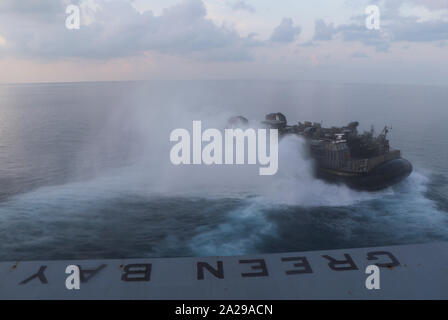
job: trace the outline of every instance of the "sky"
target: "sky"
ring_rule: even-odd
[[[386,83],[432,85],[448,85],[448,0],[232,0],[0,0],[0,83],[98,81],[181,79],[187,80],[236,79],[323,81],[346,83]],[[70,4],[80,7],[80,29],[66,28],[67,8]],[[367,29],[366,24],[366,8],[369,4],[379,7],[379,29]]]

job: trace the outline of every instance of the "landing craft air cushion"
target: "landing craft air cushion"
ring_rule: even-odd
[[[360,190],[373,191],[384,189],[400,182],[409,176],[413,169],[412,164],[401,156],[400,150],[391,149],[387,137],[390,128],[385,127],[381,133],[375,137],[373,130],[359,134],[357,129],[359,122],[352,122],[343,127],[324,128],[318,123],[305,122],[292,125],[288,125],[285,115],[278,113],[271,113],[266,116],[262,124],[268,128],[278,129],[280,138],[287,135],[297,135],[304,138],[311,156],[315,162],[315,176],[323,180],[334,183],[343,183],[354,189]],[[249,125],[248,120],[243,117],[239,116],[230,119],[229,124],[234,127],[236,126],[245,127]]]

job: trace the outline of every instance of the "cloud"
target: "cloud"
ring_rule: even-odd
[[[430,9],[447,9],[448,7],[448,0],[412,0],[410,1],[416,4],[423,5]]]
[[[411,17],[405,18],[398,19],[395,23],[391,25],[391,29],[393,37],[393,41],[425,42],[448,40],[448,21],[439,20],[435,21],[430,21],[418,22],[416,17]]]
[[[39,17],[46,17],[53,16],[61,12],[65,12],[65,9],[68,4],[73,4],[78,5],[80,1],[66,1],[44,0],[37,1],[33,0],[2,0],[0,3],[0,11],[4,14],[19,14],[28,16],[31,15],[35,15],[37,12]]]
[[[337,28],[338,32],[342,34],[344,41],[351,42],[359,42],[367,46],[375,47],[377,52],[387,52],[390,46],[390,39],[388,33],[384,32],[380,30],[368,30],[364,24],[360,24],[352,23],[354,24],[343,25]]]
[[[233,3],[232,3],[228,1],[227,4],[233,11],[247,11],[253,13],[257,12],[256,11],[254,7],[249,4],[248,4],[243,1],[237,1]]]
[[[311,41],[307,41],[303,43],[298,43],[297,46],[300,47],[318,47],[319,45],[319,43]]]
[[[369,58],[367,57],[369,56],[364,53],[360,52],[356,52],[352,54],[351,57],[354,58]]]
[[[340,25],[336,27],[331,23],[326,23],[321,19],[315,21],[315,30],[313,41],[328,41],[333,40],[336,35],[344,41],[351,42],[359,42],[367,46],[375,47],[377,51],[387,52],[393,42],[428,42],[448,40],[448,17],[440,13],[441,0],[437,5],[430,6],[434,10],[438,10],[436,14],[430,14],[436,12],[427,10],[419,11],[419,7],[412,7],[411,12],[420,12],[422,15],[410,15],[404,16],[402,13],[403,5],[409,6],[409,2],[398,1],[394,2],[385,2],[384,6],[381,10],[381,22],[379,30],[370,30],[365,27],[365,15],[352,16],[350,23]],[[430,2],[414,0],[413,3],[429,5]],[[426,19],[420,18],[424,14]]]
[[[301,33],[301,28],[298,26],[294,26],[293,20],[290,18],[283,18],[283,19],[280,24],[280,25],[275,28],[271,36],[271,41],[276,42],[285,42],[283,43],[293,42],[297,36]]]
[[[13,0],[2,0],[0,8],[5,10],[0,12],[0,30],[9,43],[8,51],[0,49],[0,54],[8,54],[47,59],[73,57],[95,59],[104,59],[139,55],[151,51],[207,60],[246,60],[253,59],[249,48],[262,44],[249,37],[242,37],[233,29],[223,26],[219,26],[206,17],[207,13],[202,0],[184,0],[178,4],[164,10],[160,16],[155,16],[152,11],[138,12],[129,1],[121,0],[108,1],[104,0],[95,1],[96,9],[92,14],[90,24],[83,24],[79,30],[66,30],[65,25],[65,1],[47,0],[39,1],[39,6],[32,0],[17,1]]]
[[[343,41],[350,42],[360,42],[367,46],[371,46],[375,47],[377,51],[386,51],[389,49],[390,45],[387,35],[379,30],[371,30],[367,29],[364,23],[364,17],[358,16],[360,17],[352,17],[355,22],[348,24],[344,24],[336,27],[332,24],[327,24],[322,20],[316,20],[315,25],[315,31],[313,41],[330,41],[337,35],[341,35]]]
[[[314,40],[331,40],[332,38],[338,31],[334,26],[334,24],[325,24],[324,20],[323,19],[319,19],[315,21],[315,29]]]

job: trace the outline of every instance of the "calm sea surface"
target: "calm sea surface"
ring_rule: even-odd
[[[298,82],[220,81],[201,82],[174,81],[169,82],[88,83],[58,84],[0,85],[0,260],[67,259],[225,255],[294,251],[448,241],[448,91],[446,87],[374,85],[344,85]],[[393,148],[401,149],[403,156],[413,163],[415,170],[406,181],[387,190],[374,193],[355,192],[343,186],[330,185],[311,177],[312,162],[307,160],[302,140],[291,138],[281,141],[279,171],[274,177],[259,177],[257,166],[226,166],[220,167],[186,166],[174,167],[169,160],[169,133],[176,128],[191,129],[192,120],[202,120],[205,126],[222,128],[230,115],[244,115],[252,121],[262,120],[268,112],[283,112],[291,123],[308,120],[322,122],[324,126],[343,125],[355,120],[361,122],[361,130],[370,130],[372,124],[378,133],[385,125],[393,126],[389,139]]]

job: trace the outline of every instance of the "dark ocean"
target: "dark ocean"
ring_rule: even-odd
[[[448,241],[448,87],[289,82],[245,81],[166,81],[158,82],[76,83],[0,85],[0,261],[55,259],[85,259],[231,255],[345,248]],[[389,189],[373,193],[353,191],[342,185],[330,185],[314,178],[311,172],[312,164],[300,139],[291,137],[280,141],[278,173],[274,176],[258,176],[258,166],[173,166],[170,161],[170,132],[178,127],[191,130],[192,120],[200,120],[210,127],[222,128],[230,116],[243,115],[255,122],[271,112],[283,112],[291,123],[308,120],[322,123],[326,126],[344,125],[352,121],[360,121],[360,130],[370,130],[372,124],[377,133],[386,125],[393,126],[389,136],[392,148],[401,149],[403,156],[412,162],[415,170],[407,180]]]

